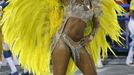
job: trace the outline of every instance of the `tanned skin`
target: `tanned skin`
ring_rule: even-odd
[[[93,22],[93,26],[94,24],[92,32],[87,36],[84,36],[84,32],[86,27],[87,27],[87,24],[82,20],[78,18],[72,17],[70,17],[66,24],[66,26],[64,30],[64,34],[65,32],[73,41],[77,42],[84,38],[84,42],[87,44],[90,43],[90,42],[93,38],[99,26],[99,23],[97,17],[94,17],[94,15],[92,20]],[[69,48],[65,43],[62,37],[61,38],[54,49],[53,53],[52,54],[53,70],[54,75],[66,75],[68,65],[69,61],[70,58],[72,57],[71,52]],[[80,58],[79,62],[76,63],[77,67],[81,70],[84,75],[97,75],[97,74],[93,60],[91,56],[87,51],[85,47],[81,48],[81,49],[79,53],[80,54]],[[70,0],[62,0],[62,1],[65,6],[68,5],[68,1]],[[81,4],[82,2],[82,0],[76,0],[77,3]]]

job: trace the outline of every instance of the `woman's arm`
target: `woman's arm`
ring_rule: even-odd
[[[93,29],[91,33],[90,32],[90,36],[93,36],[94,37],[97,32],[97,31],[99,27],[99,22],[98,18],[94,16],[92,20],[93,24]]]
[[[93,21],[93,28],[91,32],[88,36],[84,37],[86,38],[84,39],[87,44],[90,43],[90,40],[91,42],[97,32],[99,27],[99,21],[97,17],[93,16],[92,23]]]

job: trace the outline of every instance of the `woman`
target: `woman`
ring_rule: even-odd
[[[114,40],[119,43],[119,41],[118,37],[120,36],[120,28],[117,21],[117,16],[115,11],[116,9],[118,13],[119,12],[123,10],[113,1],[115,0],[102,0],[102,2],[99,1],[101,0],[60,0],[62,1],[56,0],[10,0],[10,4],[9,5],[5,10],[4,17],[2,21],[4,22],[3,29],[4,34],[4,38],[8,44],[12,49],[13,54],[19,56],[20,63],[21,63],[24,68],[27,68],[34,73],[38,75],[49,75],[50,73],[50,54],[52,54],[52,58],[54,75],[71,75],[74,73],[75,69],[75,63],[84,75],[97,75],[92,58],[93,57],[94,61],[98,60],[98,52],[99,48],[102,48],[103,56],[107,55],[107,48],[111,49],[110,48],[106,40],[105,36],[108,35]],[[86,48],[87,47],[90,51],[92,57],[89,54]],[[103,15],[102,12],[101,7],[102,9],[103,7]],[[10,35],[10,39],[6,39],[9,37]],[[50,44],[51,46],[51,52],[50,49]],[[52,37],[53,39],[53,44],[52,41]],[[114,32],[114,34],[112,33],[110,32]],[[98,19],[99,16],[99,21]]]
[[[83,0],[85,1],[77,0],[62,0],[63,4],[64,4],[65,18],[64,22],[61,29],[59,31],[56,36],[61,36],[58,38],[59,37],[55,37],[55,38],[60,40],[54,40],[58,42],[54,44],[52,54],[52,60],[54,65],[53,70],[54,68],[54,74],[57,75],[65,75],[67,70],[68,65],[70,58],[73,58],[74,61],[78,67],[83,73],[85,75],[97,75],[93,61],[91,57],[85,47],[84,43],[88,44],[93,38],[94,37],[97,30],[99,26],[98,16],[101,14],[101,10],[100,1],[98,0],[98,4],[96,4],[96,8],[98,9],[96,12],[98,11],[100,13],[94,13],[94,10],[92,9],[95,9],[91,0]],[[89,21],[93,21],[93,29],[91,33],[89,35],[85,36],[84,37],[84,32],[87,26],[87,24]]]

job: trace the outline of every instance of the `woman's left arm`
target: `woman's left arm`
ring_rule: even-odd
[[[87,44],[91,42],[93,39],[98,30],[100,23],[99,25],[99,21],[97,17],[93,16],[92,23],[93,21],[93,27],[91,33],[89,35],[85,37],[85,41]]]

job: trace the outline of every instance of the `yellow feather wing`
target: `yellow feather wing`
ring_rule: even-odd
[[[4,11],[5,11],[2,22],[4,23],[3,28],[4,39],[8,44],[12,50],[12,51],[15,56],[19,56],[19,60],[23,68],[29,67],[28,68],[29,70],[37,74],[38,75],[49,75],[50,73],[50,43],[53,36],[60,24],[63,16],[61,3],[57,1],[59,0],[10,0],[10,4],[6,7]]]
[[[125,11],[123,9],[122,7],[121,7],[117,4],[116,3],[114,0],[103,0],[101,1],[102,5],[102,10],[103,14],[99,17],[100,27],[97,32],[95,37],[91,43],[90,43],[88,47],[89,51],[93,57],[93,58],[96,64],[98,60],[98,54],[100,51],[99,52],[100,48],[102,51],[102,55],[104,59],[108,54],[107,53],[108,49],[115,55],[111,48],[106,39],[106,36],[109,36],[111,39],[112,40],[118,43],[121,43],[119,39],[121,33],[121,29],[119,24],[118,23],[117,17],[117,13],[120,14]]]

